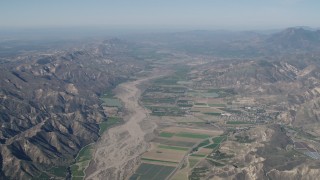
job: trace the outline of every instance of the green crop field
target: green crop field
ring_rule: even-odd
[[[206,140],[202,142],[196,147],[202,147],[207,145],[211,143],[210,142],[209,140]]]
[[[92,145],[89,145],[85,147],[80,150],[78,155],[76,159],[76,162],[80,162],[88,160],[92,159],[91,158],[91,154],[93,149]]]
[[[203,114],[215,116],[220,116],[222,114],[218,112],[207,112],[203,113]]]
[[[83,148],[80,150],[76,159],[76,163],[70,166],[72,177],[73,177],[77,178],[82,177],[83,180],[83,178],[85,174],[84,173],[85,168],[87,167],[90,162],[90,161],[92,157],[93,145],[87,145],[87,146]]]
[[[161,132],[159,136],[161,137],[165,137],[169,138],[174,136],[174,133],[166,132]]]
[[[119,124],[119,123],[123,122],[123,119],[118,117],[110,117],[106,120],[108,121],[101,122],[99,125],[100,128],[99,133],[100,135],[104,133],[102,132],[104,132],[109,128],[115,125],[115,124]]]
[[[160,145],[157,147],[164,149],[178,150],[181,151],[187,151],[188,149],[189,148],[182,147],[172,146]]]
[[[85,169],[81,169],[77,164],[75,164],[70,167],[72,174],[72,176],[79,177],[84,177],[84,173],[83,170]]]
[[[121,101],[119,99],[113,98],[101,98],[103,101],[104,102],[103,105],[112,107],[116,107],[121,108],[122,106]]]
[[[214,149],[220,145],[216,143],[212,143],[214,144],[211,144],[207,146],[205,146],[205,148],[212,149]]]
[[[168,166],[158,165],[143,163],[138,167],[138,168],[135,173],[135,174],[131,176],[129,180],[163,180],[165,179],[174,171],[175,167]]]
[[[208,105],[205,103],[196,103],[193,105],[206,106]]]
[[[196,157],[206,157],[208,155],[202,154],[192,154],[189,156]]]
[[[226,136],[220,136],[216,137],[212,139],[214,143],[207,146],[205,146],[205,148],[214,149],[216,149],[218,146],[219,148],[219,146],[226,138]]]
[[[226,136],[217,136],[219,137],[215,137],[212,139],[214,143],[218,143],[219,144],[225,140],[226,138]]]
[[[210,137],[209,135],[205,134],[200,134],[185,132],[180,132],[174,135],[176,136],[189,138],[193,138],[204,139]]]

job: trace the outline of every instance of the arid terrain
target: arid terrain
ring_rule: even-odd
[[[265,35],[254,32],[188,31],[190,32],[129,35],[122,39],[90,40],[54,45],[41,49],[29,51],[19,50],[19,43],[4,43],[3,47],[12,46],[10,52],[0,54],[1,71],[0,88],[0,141],[1,179],[98,179],[159,180],[246,179],[314,179],[320,175],[320,136],[319,125],[320,91],[320,31],[300,28],[290,28]]]

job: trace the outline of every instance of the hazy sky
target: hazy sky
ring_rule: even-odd
[[[200,29],[264,29],[279,28],[291,26],[303,26],[320,27],[320,0],[0,0],[0,28],[23,27],[73,27],[77,26],[88,27],[106,27],[129,28],[177,28]]]

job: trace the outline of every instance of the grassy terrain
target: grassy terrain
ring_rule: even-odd
[[[168,138],[173,137],[175,133],[165,132],[161,132],[159,136],[162,137],[167,137]]]
[[[175,146],[186,147],[190,147],[194,146],[194,144],[196,143],[192,142],[176,141],[168,139],[164,139],[156,138],[152,141],[155,142],[157,142],[162,144],[164,145]]]
[[[190,138],[204,139],[210,137],[209,135],[205,134],[200,134],[185,132],[180,132],[174,135],[176,136]]]
[[[189,156],[198,157],[206,157],[208,155],[202,154],[192,154]]]
[[[172,173],[175,168],[175,167],[159,165],[150,164],[142,163],[138,168],[133,176],[131,176],[129,180],[138,180],[136,179],[143,180],[163,180],[165,179]]]
[[[214,112],[207,112],[203,113],[203,114],[215,116],[220,116],[221,114],[222,113]]]
[[[32,180],[44,180],[49,179],[52,177],[50,176],[45,172],[43,172],[37,177],[32,178]]]
[[[211,144],[207,146],[205,146],[205,148],[212,149],[214,149],[218,147],[220,145],[216,143],[212,143],[214,144]]]
[[[50,169],[46,171],[41,173],[38,177],[37,177],[31,179],[36,180],[49,179],[54,177],[57,178],[63,178],[63,180],[66,176],[67,172],[67,167],[65,166],[59,166],[51,168]]]
[[[101,98],[103,101],[103,105],[111,107],[116,107],[121,108],[122,106],[121,101],[119,99],[113,98]]]
[[[192,168],[201,160],[194,158],[190,158],[188,159],[189,161],[189,167]]]
[[[181,151],[187,151],[188,149],[189,148],[182,147],[172,146],[160,145],[157,147],[164,149],[178,150]]]
[[[89,160],[91,159],[91,155],[93,148],[93,146],[91,145],[89,145],[81,149],[79,153],[78,154],[77,158],[76,159],[77,162],[81,162],[84,161]]]
[[[61,177],[66,177],[67,169],[67,167],[63,166],[57,166],[59,167],[54,167],[49,170],[50,173],[56,176]]]
[[[205,146],[205,148],[214,149],[218,148],[221,142],[222,143],[226,138],[226,136],[219,136],[217,137],[216,137],[212,139],[214,143],[207,146]]]
[[[212,139],[214,143],[218,143],[219,144],[225,140],[226,138],[226,136],[217,136],[219,137],[215,137]]]
[[[193,105],[206,106],[208,105],[205,103],[196,103]]]
[[[122,122],[123,120],[122,118],[116,117],[110,117],[106,120],[108,121],[101,122],[99,125],[100,128],[99,133],[101,135],[109,128],[116,124],[118,124]]]
[[[78,154],[77,158],[76,159],[76,163],[70,166],[72,177],[84,177],[84,171],[85,169],[88,165],[89,164],[92,157],[93,145],[87,145],[86,147],[82,148]]]
[[[206,140],[202,142],[196,147],[202,147],[207,145],[211,143],[210,142],[209,140]]]

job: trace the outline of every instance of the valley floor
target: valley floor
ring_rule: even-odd
[[[155,69],[150,77],[146,77],[133,81],[126,82],[121,84],[115,89],[116,95],[124,104],[125,113],[124,118],[125,123],[110,129],[102,135],[101,139],[96,143],[92,161],[86,171],[86,179],[124,179],[128,174],[132,173],[133,169],[138,162],[138,157],[148,149],[148,144],[145,140],[146,134],[151,133],[156,126],[156,125],[149,121],[148,122],[143,122],[146,117],[148,116],[148,112],[139,104],[139,99],[141,94],[140,85],[154,78],[157,78],[165,73],[163,70]],[[141,126],[142,121],[144,124]]]

